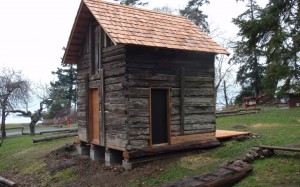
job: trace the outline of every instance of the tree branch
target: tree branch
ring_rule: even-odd
[[[24,116],[29,117],[31,117],[32,113],[29,111],[15,110],[11,110],[7,112],[12,113],[20,113]]]

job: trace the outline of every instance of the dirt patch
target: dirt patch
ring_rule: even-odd
[[[26,149],[17,153],[14,155],[15,157],[20,155],[25,154],[33,150],[33,148],[29,148],[27,149]]]
[[[44,157],[34,161],[24,169],[14,169],[0,173],[3,176],[17,183],[21,186],[99,186],[112,187],[119,186],[117,187],[128,186],[142,186],[139,182],[141,178],[152,176],[157,176],[158,172],[163,170],[172,163],[176,162],[179,158],[175,157],[157,161],[147,164],[130,171],[126,171],[119,165],[115,165],[111,167],[106,167],[104,161],[93,161],[87,156],[79,156],[75,150],[66,151],[64,147],[51,152]]]
[[[284,146],[288,147],[299,148],[300,148],[300,141],[298,142],[292,143]],[[300,171],[299,170],[299,172],[300,172]]]
[[[209,163],[218,163],[219,159],[215,159],[208,157],[207,157],[200,155],[191,155],[183,157],[179,160],[179,165],[184,168],[191,169],[196,169],[204,166],[208,164]]]
[[[232,127],[235,129],[246,129],[248,127],[241,125],[236,125]]]
[[[251,128],[268,128],[280,126],[280,124],[258,124],[251,126]]]

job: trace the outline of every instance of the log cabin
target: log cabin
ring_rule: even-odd
[[[93,159],[99,158],[99,154],[104,152],[104,157],[108,165],[113,162],[116,155],[120,156],[125,165],[138,158],[179,151],[189,149],[206,148],[220,145],[215,136],[216,127],[215,122],[214,89],[214,59],[217,54],[227,54],[229,53],[210,38],[187,18],[179,16],[111,3],[99,0],[82,0],[68,42],[63,59],[63,63],[72,64],[77,64],[78,104],[78,131],[80,142],[79,151],[83,154],[90,154]]]

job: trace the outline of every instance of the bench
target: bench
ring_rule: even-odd
[[[10,128],[5,128],[5,130],[11,130],[20,129],[21,131],[22,136],[23,135],[24,127],[8,127]]]

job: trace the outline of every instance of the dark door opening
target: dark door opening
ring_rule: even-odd
[[[151,89],[151,124],[152,144],[161,144],[168,143],[168,94],[169,90],[167,89]]]

